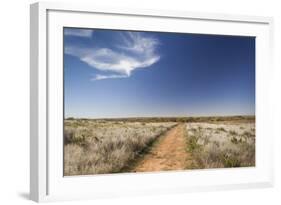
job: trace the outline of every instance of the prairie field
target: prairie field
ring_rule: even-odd
[[[247,167],[255,165],[255,123],[220,123],[216,124],[206,123],[188,123],[186,126],[187,137],[188,141],[188,150],[191,154],[193,159],[192,164],[192,168],[214,168],[237,167]]]
[[[154,123],[136,122],[110,121],[79,120],[66,120],[65,123],[64,139],[65,144],[64,149],[64,175],[83,175],[90,174],[113,173],[120,172],[127,164],[134,159],[159,136],[177,124],[173,122]]]
[[[244,167],[255,166],[255,122],[254,117],[225,117],[169,118],[146,118],[112,119],[76,119],[72,118],[64,120],[64,176],[133,172],[159,171],[193,169]]]

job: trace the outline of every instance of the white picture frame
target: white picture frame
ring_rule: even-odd
[[[30,199],[38,202],[47,201],[79,199],[150,194],[186,192],[261,187],[273,187],[273,132],[271,126],[272,113],[268,109],[270,98],[268,94],[271,87],[272,69],[273,19],[269,17],[250,16],[174,11],[164,11],[114,8],[98,8],[94,5],[62,3],[40,3],[31,4],[30,21],[30,75],[31,79],[30,86],[30,114],[31,118],[30,137]],[[256,36],[256,133],[257,137],[256,150],[256,166],[252,168],[219,169],[207,170],[178,171],[161,173],[123,174],[71,177],[63,177],[61,156],[63,152],[62,139],[62,82],[62,30],[63,26],[76,27],[83,27],[154,31],[171,31],[197,33],[235,35]]]

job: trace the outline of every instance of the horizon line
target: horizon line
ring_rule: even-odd
[[[135,117],[137,116],[131,117],[95,117],[97,118],[91,117],[75,117],[71,116],[67,117],[64,117],[64,119],[72,118],[77,119],[111,119],[132,119],[137,118],[135,119],[152,118],[189,118],[193,117],[197,118],[204,117],[254,117],[257,115],[253,114],[239,114],[235,115],[199,115],[181,116],[149,116],[143,117],[145,116],[141,116]]]

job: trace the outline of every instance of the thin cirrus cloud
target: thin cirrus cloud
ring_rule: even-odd
[[[158,40],[154,38],[146,36],[138,32],[123,32],[120,36],[120,41],[113,46],[115,49],[104,47],[91,47],[65,46],[65,53],[76,57],[90,66],[98,70],[107,73],[105,74],[99,74],[92,78],[93,81],[99,80],[119,78],[125,78],[130,77],[133,71],[140,68],[145,68],[149,67],[159,61],[160,57],[156,52],[156,49],[159,44]]]
[[[64,31],[64,35],[71,36],[82,37],[86,37],[90,38],[92,35],[93,34],[93,30],[89,29],[78,29],[66,28]]]

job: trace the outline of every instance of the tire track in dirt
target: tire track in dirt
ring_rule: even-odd
[[[147,172],[155,171],[178,170],[183,170],[187,168],[189,163],[190,158],[190,154],[186,151],[185,124],[180,124],[170,130],[165,134],[159,140],[150,150],[143,158],[139,160],[131,170],[133,172]]]

